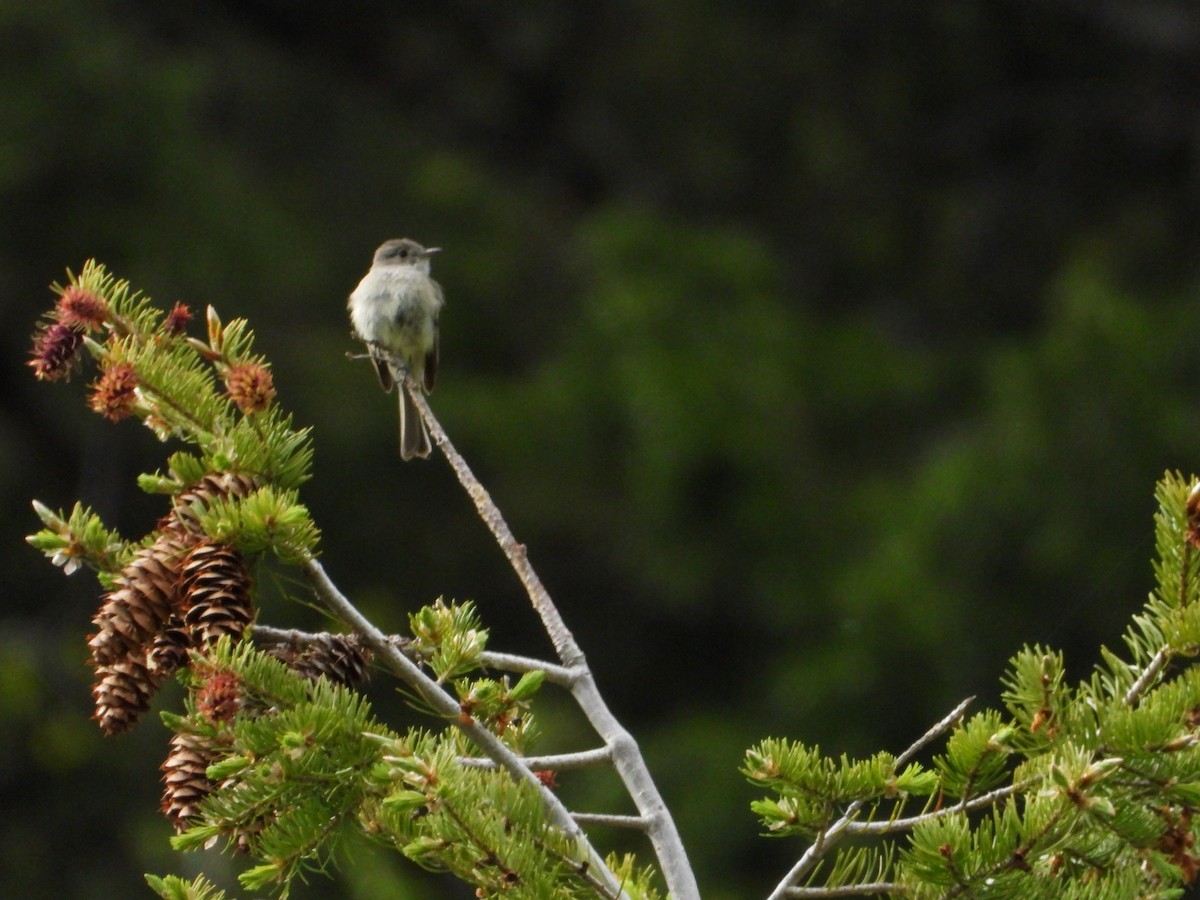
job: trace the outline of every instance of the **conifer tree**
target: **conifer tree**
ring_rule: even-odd
[[[269,363],[253,351],[253,336],[245,320],[224,321],[209,307],[204,338],[187,334],[192,311],[178,303],[166,314],[92,260],[63,285],[54,285],[58,300],[35,335],[30,365],[39,380],[66,381],[89,360],[98,368],[87,406],[110,421],[138,419],[165,441],[181,443],[160,471],[139,477],[141,488],[167,498],[165,513],[151,533],[131,540],[107,528],[95,513],[79,503],[68,513],[34,502],[45,528],[28,540],[69,574],[85,566],[96,572],[102,591],[88,646],[95,675],[95,718],[105,734],[116,735],[136,725],[168,678],[177,677],[187,689],[184,710],[159,713],[172,732],[164,762],[162,811],[178,832],[173,844],[183,851],[220,842],[251,861],[240,879],[248,889],[286,895],[296,876],[328,869],[348,837],[356,834],[394,848],[420,866],[452,872],[476,886],[479,895],[658,898],[657,874],[631,856],[600,855],[580,824],[595,821],[643,829],[666,858],[685,859],[672,823],[631,740],[603,706],[582,656],[545,594],[538,601],[561,661],[551,662],[489,652],[488,634],[471,603],[438,602],[412,613],[410,636],[383,635],[339,592],[316,558],[320,534],[297,490],[309,477],[313,436],[279,408]],[[347,632],[310,634],[277,629],[258,621],[256,572],[269,560],[299,569]],[[547,680],[577,694],[606,741],[596,752],[527,756],[534,696]],[[555,769],[612,763],[637,793],[640,816],[572,815],[553,792]],[[427,728],[398,730],[377,718],[355,687],[371,665],[391,671],[430,714]],[[220,896],[207,882],[150,878],[162,896]],[[687,866],[676,865],[666,879],[679,896],[697,896]],[[526,562],[517,564],[527,585],[536,579]],[[508,531],[493,506],[489,526]]]
[[[332,869],[347,838],[363,835],[426,868],[449,871],[475,887],[477,896],[562,897],[696,898],[700,895],[677,831],[634,741],[605,706],[581,651],[501,515],[416,390],[412,397],[440,447],[525,587],[558,658],[546,661],[488,650],[488,631],[472,604],[438,601],[410,613],[408,634],[385,635],[334,585],[317,559],[320,532],[298,494],[310,471],[313,435],[280,409],[268,361],[255,353],[248,323],[206,311],[204,338],[187,334],[192,312],[180,303],[166,313],[93,261],[55,289],[57,302],[35,334],[30,367],[41,381],[66,381],[89,360],[98,369],[86,405],[110,421],[136,419],[175,445],[162,470],[139,477],[141,489],[164,496],[164,514],[150,534],[126,539],[80,503],[67,512],[33,503],[44,528],[28,540],[68,574],[89,567],[100,582],[94,634],[87,637],[97,724],[109,736],[135,727],[169,677],[186,687],[182,710],[159,710],[171,733],[162,765],[162,812],[177,832],[172,842],[181,852],[218,843],[248,860],[240,880],[247,889],[286,896],[295,878]],[[741,772],[763,794],[750,805],[768,836],[802,842],[796,862],[770,893],[771,898],[895,895],[923,898],[1179,897],[1200,871],[1194,820],[1200,807],[1200,671],[1190,662],[1200,651],[1200,481],[1168,472],[1157,487],[1155,586],[1117,651],[1105,648],[1092,676],[1072,684],[1062,654],[1042,645],[1020,649],[1003,678],[1000,707],[972,712],[965,700],[904,751],[855,760],[792,739],[768,738],[747,751]],[[260,619],[258,575],[266,564],[295,567],[345,631],[309,633],[273,627]],[[533,755],[535,699],[548,686],[568,692],[600,736],[595,750]],[[556,771],[609,764],[621,779],[638,812],[630,816],[567,810],[554,791]],[[400,728],[379,718],[357,688],[372,668],[396,678],[429,716],[423,727]],[[655,863],[598,851],[585,830],[595,824],[634,828],[647,836]],[[205,879],[146,876],[162,898],[217,900],[225,895]]]

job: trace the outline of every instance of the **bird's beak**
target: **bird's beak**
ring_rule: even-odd
[[[438,247],[433,247],[431,248],[427,248],[424,252],[424,256],[429,256],[436,253],[441,252],[442,248]]]

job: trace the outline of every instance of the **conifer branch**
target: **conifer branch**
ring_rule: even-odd
[[[843,830],[846,835],[882,835],[910,831],[921,825],[953,813],[973,812],[991,807],[1011,796],[1025,790],[1032,785],[1033,781],[1027,783],[1005,786],[961,803],[909,817],[865,822],[853,821],[847,823]]]
[[[383,664],[407,684],[438,714],[461,729],[477,747],[517,780],[527,782],[540,793],[548,818],[559,829],[577,840],[586,854],[589,871],[594,871],[614,896],[624,896],[619,884],[562,803],[537,777],[518,756],[493,734],[470,717],[462,717],[459,701],[451,696],[433,679],[428,676],[342,594],[316,559],[311,557],[302,562],[301,567],[316,594],[339,619],[361,636]]]
[[[656,897],[653,867],[639,867],[631,853],[602,860],[583,831],[584,825],[644,831],[674,900],[698,900],[698,890],[678,833],[634,740],[606,707],[579,647],[495,504],[451,444],[418,388],[403,385],[525,588],[555,650],[556,662],[485,650],[488,633],[472,604],[436,602],[409,615],[411,637],[383,634],[339,591],[315,557],[320,534],[295,490],[311,471],[311,437],[278,408],[268,362],[251,352],[253,334],[244,320],[223,321],[208,308],[208,342],[185,336],[188,308],[180,303],[166,316],[91,260],[65,287],[35,334],[29,366],[41,381],[66,381],[89,354],[100,368],[87,405],[111,422],[134,416],[163,440],[176,436],[196,448],[170,454],[165,471],[138,476],[143,490],[170,497],[170,509],[144,539],[127,540],[79,503],[68,513],[34,502],[44,529],[26,539],[68,574],[86,564],[96,571],[103,593],[89,641],[97,722],[108,735],[131,728],[173,672],[187,686],[186,715],[161,712],[173,735],[165,764],[163,811],[179,833],[171,844],[190,850],[224,838],[261,862],[239,876],[246,888],[287,890],[295,877],[327,868],[353,831],[387,842],[419,864],[448,868],[486,892]],[[1070,686],[1063,652],[1038,645],[1019,650],[1003,679],[1003,711],[987,710],[962,721],[966,699],[897,757],[883,751],[865,759],[835,758],[801,743],[772,737],[747,751],[743,774],[776,794],[750,804],[771,835],[802,835],[812,841],[770,898],[905,893],[942,897],[1057,893],[1115,898],[1175,895],[1200,879],[1200,666],[1172,665],[1200,653],[1200,484],[1168,471],[1157,487],[1155,590],[1125,636],[1128,659],[1104,647],[1090,681]],[[256,563],[267,553],[303,571],[315,592],[352,635],[256,626]],[[546,680],[568,690],[603,742],[592,750],[524,756],[530,700]],[[373,660],[400,678],[415,701],[454,728],[401,736],[373,718],[367,698],[351,688]],[[637,815],[571,812],[553,792],[555,772],[611,764],[637,808]],[[912,760],[949,731],[945,749],[928,768]],[[171,900],[187,886],[172,879],[150,879]],[[511,679],[465,676],[488,668],[521,675]],[[916,797],[926,798],[919,815],[901,816]],[[828,856],[823,887],[812,883]],[[198,879],[196,897],[211,893]]]
[[[487,841],[472,829],[469,822],[450,804],[443,802],[440,809],[451,818],[462,832],[468,836],[472,843],[482,851],[489,867],[496,867],[506,872],[515,874],[514,870],[505,866],[496,848],[489,845]],[[563,859],[559,857],[559,862],[572,868],[600,895],[604,897],[613,897],[610,886],[598,875],[594,874],[590,865],[586,863],[582,864],[575,860]],[[606,867],[603,872],[607,873]]]
[[[569,688],[578,675],[577,671],[551,662],[521,655],[486,650],[479,654],[479,660],[484,668],[517,673],[542,671],[546,682]],[[330,632],[309,632],[297,629],[288,629],[256,623],[252,634],[254,638],[267,643],[300,646],[312,645],[334,635]],[[411,643],[411,638],[399,635],[388,635],[389,640],[405,652]]]
[[[782,900],[799,880],[806,876],[835,845],[850,831],[855,819],[864,806],[866,801],[856,800],[848,805],[841,816],[832,824],[818,833],[814,841],[805,851],[797,862],[768,896],[768,900]],[[949,713],[936,723],[896,758],[894,768],[898,769],[929,743],[951,728],[961,717],[975,698],[969,697],[962,701]],[[876,823],[882,825],[890,825],[894,823]]]

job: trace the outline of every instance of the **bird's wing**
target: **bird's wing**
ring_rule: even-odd
[[[439,284],[435,281],[433,285],[436,292],[437,301],[433,316],[433,341],[432,346],[426,354],[424,362],[423,385],[426,393],[432,392],[435,384],[440,352],[440,334],[439,319],[440,311],[444,304],[444,294]]]
[[[432,392],[435,383],[439,358],[439,332],[435,322],[432,348],[427,353],[424,360],[423,385],[426,393]]]

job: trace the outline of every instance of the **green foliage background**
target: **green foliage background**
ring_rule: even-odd
[[[517,585],[442,462],[401,465],[395,455],[395,411],[363,363],[350,363],[344,300],[382,239],[405,235],[445,247],[435,271],[447,294],[437,413],[503,508],[584,647],[610,700],[645,747],[710,897],[762,896],[799,848],[759,839],[738,765],[743,749],[768,735],[789,735],[839,754],[901,749],[966,694],[994,704],[1006,659],[1025,641],[1059,646],[1080,678],[1149,590],[1154,482],[1167,467],[1196,471],[1199,308],[1197,98],[1200,14],[1182,0],[1146,7],[1013,1],[852,4],[586,3],[548,5],[225,2],[0,2],[0,489],[6,593],[0,624],[0,894],[24,897],[133,897],[143,871],[190,871],[167,847],[168,825],[155,811],[166,732],[153,720],[110,742],[90,723],[84,640],[99,592],[83,573],[65,581],[20,540],[38,526],[27,502],[88,503],[128,536],[144,534],[163,511],[134,487],[135,473],[159,467],[162,450],[142,428],[109,425],[84,411],[81,388],[38,385],[24,365],[32,325],[52,299],[45,286],[92,255],[158,299],[250,318],[285,405],[316,432],[315,478],[301,493],[322,529],[328,570],[384,627],[403,628],[407,612],[441,594],[477,602],[497,649],[547,652]],[[365,852],[335,887],[318,883],[311,896],[384,897],[408,871]],[[318,625],[316,614],[269,602],[263,616],[274,623]],[[566,782],[585,806],[605,803],[613,785]],[[458,897],[450,881],[420,879],[412,890]]]

